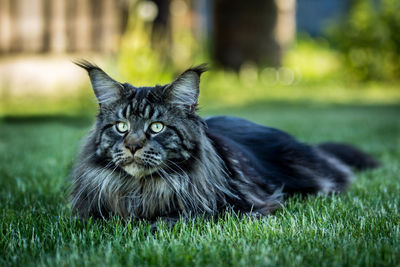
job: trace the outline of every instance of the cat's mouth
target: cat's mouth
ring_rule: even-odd
[[[135,162],[134,158],[125,158],[121,160],[119,160],[118,165],[122,167],[124,167],[131,164]]]
[[[161,163],[139,159],[139,158],[127,158],[123,160],[117,165],[121,165],[119,166],[124,167],[130,165],[135,165],[142,168],[156,168],[160,166],[161,164]]]
[[[160,169],[160,165],[156,164],[151,164],[147,162],[132,158],[128,158],[119,164],[119,165],[123,170],[132,176],[137,177],[149,176],[156,172]]]
[[[133,177],[138,178],[148,177],[152,177],[153,173],[157,173],[157,172],[159,168],[157,167],[153,167],[147,166],[149,167],[141,166],[140,166],[136,164],[130,164],[122,167],[123,170],[127,173]]]

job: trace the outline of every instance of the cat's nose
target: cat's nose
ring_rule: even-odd
[[[132,153],[133,154],[144,146],[145,139],[144,138],[137,135],[138,134],[134,134],[126,137],[125,142],[125,147],[131,151]]]
[[[126,146],[125,147],[131,151],[133,155],[137,150],[138,150],[142,148],[144,146],[140,144],[135,143],[137,144],[128,143],[124,145]]]

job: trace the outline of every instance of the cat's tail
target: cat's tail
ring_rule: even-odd
[[[381,165],[379,161],[357,148],[353,146],[347,144],[326,142],[316,146],[325,152],[330,154],[337,158],[342,162],[347,165],[359,171],[376,168]]]

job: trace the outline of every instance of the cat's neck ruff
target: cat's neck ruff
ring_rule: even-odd
[[[78,206],[83,196],[92,198],[85,212],[89,214],[96,211],[102,218],[104,209],[123,218],[141,218],[152,220],[174,213],[184,216],[201,213],[214,214],[218,209],[220,205],[224,205],[226,195],[235,196],[229,189],[227,178],[222,162],[209,140],[204,133],[201,133],[198,154],[191,157],[192,165],[190,170],[184,170],[179,165],[175,164],[154,171],[140,177],[134,177],[124,171],[117,168],[105,168],[96,164],[92,158],[87,158],[87,162],[80,162],[84,166],[91,166],[91,171],[78,173],[86,168],[76,168],[79,172],[74,175],[80,177],[80,182],[86,190],[77,195],[73,200],[73,206]]]

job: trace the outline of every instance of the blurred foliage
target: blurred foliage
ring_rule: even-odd
[[[282,103],[305,103],[321,105],[340,104],[352,104],[356,105],[371,104],[398,104],[400,100],[400,84],[396,82],[380,81],[354,82],[351,76],[352,72],[348,72],[345,67],[343,54],[331,48],[328,42],[323,39],[312,39],[303,35],[288,52],[283,59],[283,66],[279,68],[264,67],[260,68],[253,64],[249,63],[243,65],[239,72],[217,69],[211,65],[210,71],[203,74],[201,79],[200,108],[204,109],[223,108],[238,106],[245,106],[250,104],[271,105]],[[186,66],[178,67],[171,62],[167,63],[162,60],[160,54],[148,45],[149,36],[145,30],[146,24],[141,24],[142,30],[128,33],[124,38],[121,53],[117,59],[110,59],[103,69],[113,77],[120,81],[132,83],[137,86],[169,83],[178,72],[193,64],[188,62]],[[0,98],[0,116],[9,115],[42,115],[65,114],[75,116],[87,115],[92,116],[97,110],[96,101],[88,81],[85,81],[77,96],[54,96],[47,98],[30,97],[18,98]],[[130,45],[130,41],[137,43]],[[116,64],[120,71],[116,71]],[[59,91],[67,91],[60,88]]]
[[[206,47],[203,43],[196,39],[193,35],[188,1],[180,0],[175,0],[171,2],[170,13],[170,29],[165,32],[160,32],[154,31],[152,23],[158,11],[153,2],[149,1],[137,1],[131,8],[127,29],[122,39],[118,57],[118,65],[121,78],[130,81],[138,86],[168,83],[181,71],[185,70],[187,67],[209,61],[207,56]]]
[[[338,49],[344,53],[346,64],[350,69],[353,77],[358,80],[390,80],[399,79],[400,75],[400,0],[382,0],[378,1],[368,0],[353,0],[352,6],[347,18],[338,24],[334,25],[328,30],[328,34]]]
[[[154,44],[152,23],[155,12],[149,1],[137,1],[132,7],[126,32],[122,38],[121,45],[117,57],[107,59],[102,68],[113,77],[122,82],[128,82],[136,86],[149,86],[168,83],[188,67],[205,62],[210,62],[211,71],[202,76],[201,85],[200,108],[241,106],[253,103],[307,102],[321,104],[343,103],[350,104],[398,104],[400,100],[400,16],[396,16],[399,11],[400,1],[390,0],[374,1],[356,0],[347,19],[337,26],[329,28],[330,39],[314,38],[300,34],[295,44],[287,51],[282,60],[283,65],[279,68],[266,67],[260,68],[250,62],[243,64],[238,72],[214,68],[211,59],[207,53],[207,45],[197,39],[193,34],[188,1],[182,0],[173,0],[171,6],[171,28],[169,36],[159,37]],[[93,115],[97,109],[96,101],[87,80],[77,95],[28,96],[20,98],[4,96],[0,97],[0,116],[9,115],[45,115],[56,114],[79,115]],[[68,88],[58,88],[58,92],[68,92]]]
[[[98,106],[92,90],[90,88],[89,81],[83,85],[74,93],[62,93],[44,96],[42,95],[14,96],[0,97],[0,118],[3,116],[34,116],[38,115],[42,116],[56,115],[79,116],[93,116],[97,110]],[[68,92],[68,88],[56,88],[61,92]]]
[[[118,68],[120,72],[121,78],[131,80],[136,85],[151,85],[156,81],[160,83],[166,83],[172,78],[172,72],[167,67],[168,62],[161,60],[161,55],[151,48],[151,38],[152,24],[145,21],[138,15],[131,15],[128,24],[127,30],[121,41],[120,51],[118,57]],[[132,12],[139,14],[136,6],[134,6]]]
[[[312,38],[304,34],[303,34],[298,37],[296,42],[292,48],[284,55],[282,62],[285,67],[293,69],[297,76],[296,79],[303,83],[309,83],[327,81],[335,78],[345,78],[342,71],[343,57],[342,53],[334,50],[326,39],[320,38]]]
[[[370,82],[362,84],[358,83],[349,83],[343,80],[328,79],[324,81],[304,82],[297,78],[293,79],[291,70],[287,68],[274,69],[266,68],[260,70],[256,68],[249,68],[238,73],[219,70],[215,70],[207,74],[202,78],[200,98],[200,107],[206,108],[216,106],[220,107],[243,106],[252,103],[258,103],[266,105],[276,103],[305,103],[321,105],[340,104],[352,104],[356,105],[363,104],[398,104],[400,101],[400,87],[398,83],[375,82]]]

